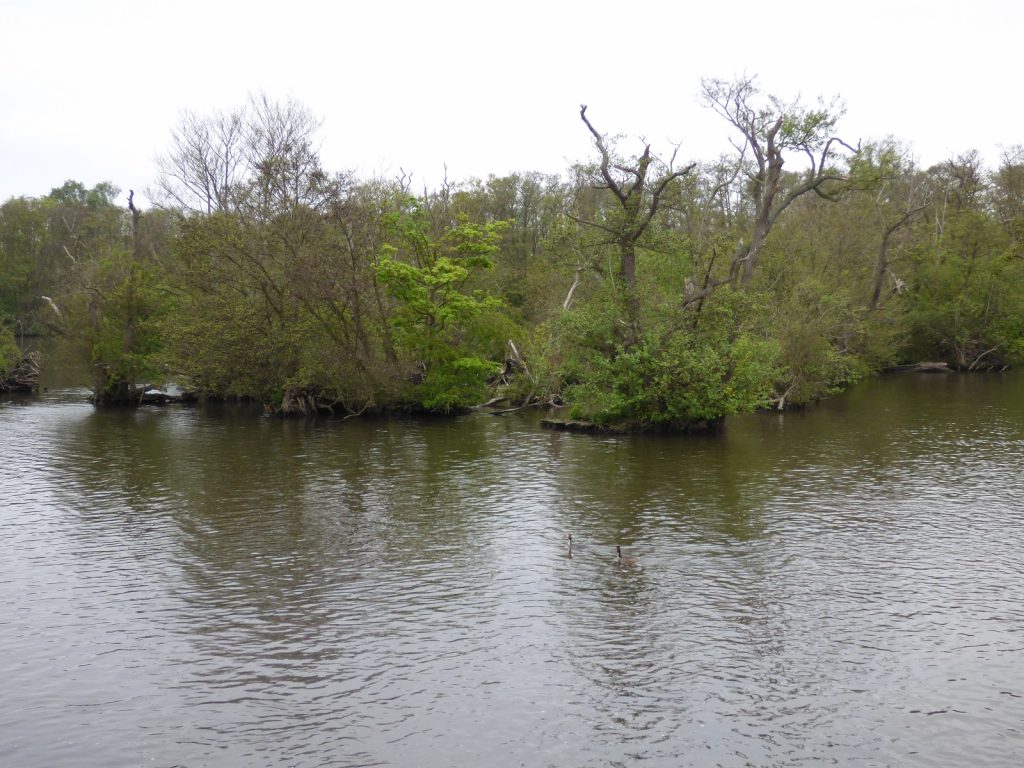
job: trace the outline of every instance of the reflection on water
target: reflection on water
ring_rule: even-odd
[[[0,400],[5,460],[0,466],[0,516],[5,544],[0,566],[0,766],[392,765],[405,766],[811,765],[1011,766],[1024,757],[1024,612],[1022,608],[1024,381],[1018,377],[907,376],[871,382],[816,409],[735,419],[715,438],[604,438],[540,431],[533,420],[478,415],[454,421],[280,422],[235,407],[95,412],[76,391],[54,390],[35,400]],[[614,544],[638,560],[638,567],[615,566]],[[575,536],[573,558],[566,557],[565,533]]]

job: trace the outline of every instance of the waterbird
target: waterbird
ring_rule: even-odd
[[[634,567],[638,566],[638,562],[636,558],[630,557],[623,557],[620,544],[615,547],[617,556],[616,565],[621,566]]]

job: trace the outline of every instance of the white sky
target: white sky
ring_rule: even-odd
[[[848,107],[839,132],[849,142],[892,135],[911,143],[916,156],[926,166],[975,147],[994,165],[1001,147],[1024,142],[1024,97],[1020,88],[1024,5],[1020,0],[864,0],[816,2],[565,0],[373,2],[138,0],[0,0],[0,201],[16,195],[44,195],[70,177],[91,186],[102,180],[142,191],[155,179],[154,157],[168,148],[170,131],[184,108],[201,113],[240,106],[253,91],[283,100],[293,96],[322,118],[321,153],[326,169],[392,175],[405,168],[420,183],[437,183],[447,166],[450,180],[528,170],[561,172],[573,161],[590,157],[590,137],[578,117],[579,103],[589,104],[588,116],[602,132],[645,136],[657,149],[682,141],[680,159],[711,159],[727,149],[728,127],[697,101],[701,78],[757,74],[764,90],[788,97],[840,96]]]

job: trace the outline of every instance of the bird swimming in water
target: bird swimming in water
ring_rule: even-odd
[[[628,567],[638,567],[639,564],[636,558],[630,557],[623,557],[620,545],[616,545],[616,555],[617,553],[616,565]]]

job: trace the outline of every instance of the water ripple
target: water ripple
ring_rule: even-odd
[[[1024,434],[1017,418],[1024,388],[1005,379],[973,379],[972,390],[924,400],[918,389],[952,384],[886,381],[808,413],[737,420],[715,439],[601,439],[540,431],[528,420],[475,416],[455,422],[281,423],[229,408],[95,412],[73,393],[53,393],[28,406],[0,402],[0,424],[11,459],[0,468],[0,516],[8,555],[0,563],[0,669],[6,688],[0,719],[0,765],[106,765],[649,765],[794,766],[799,765],[1008,766],[1024,754],[1024,679],[1017,663],[1024,646],[1021,519]],[[615,563],[616,543],[639,562],[629,568]]]

